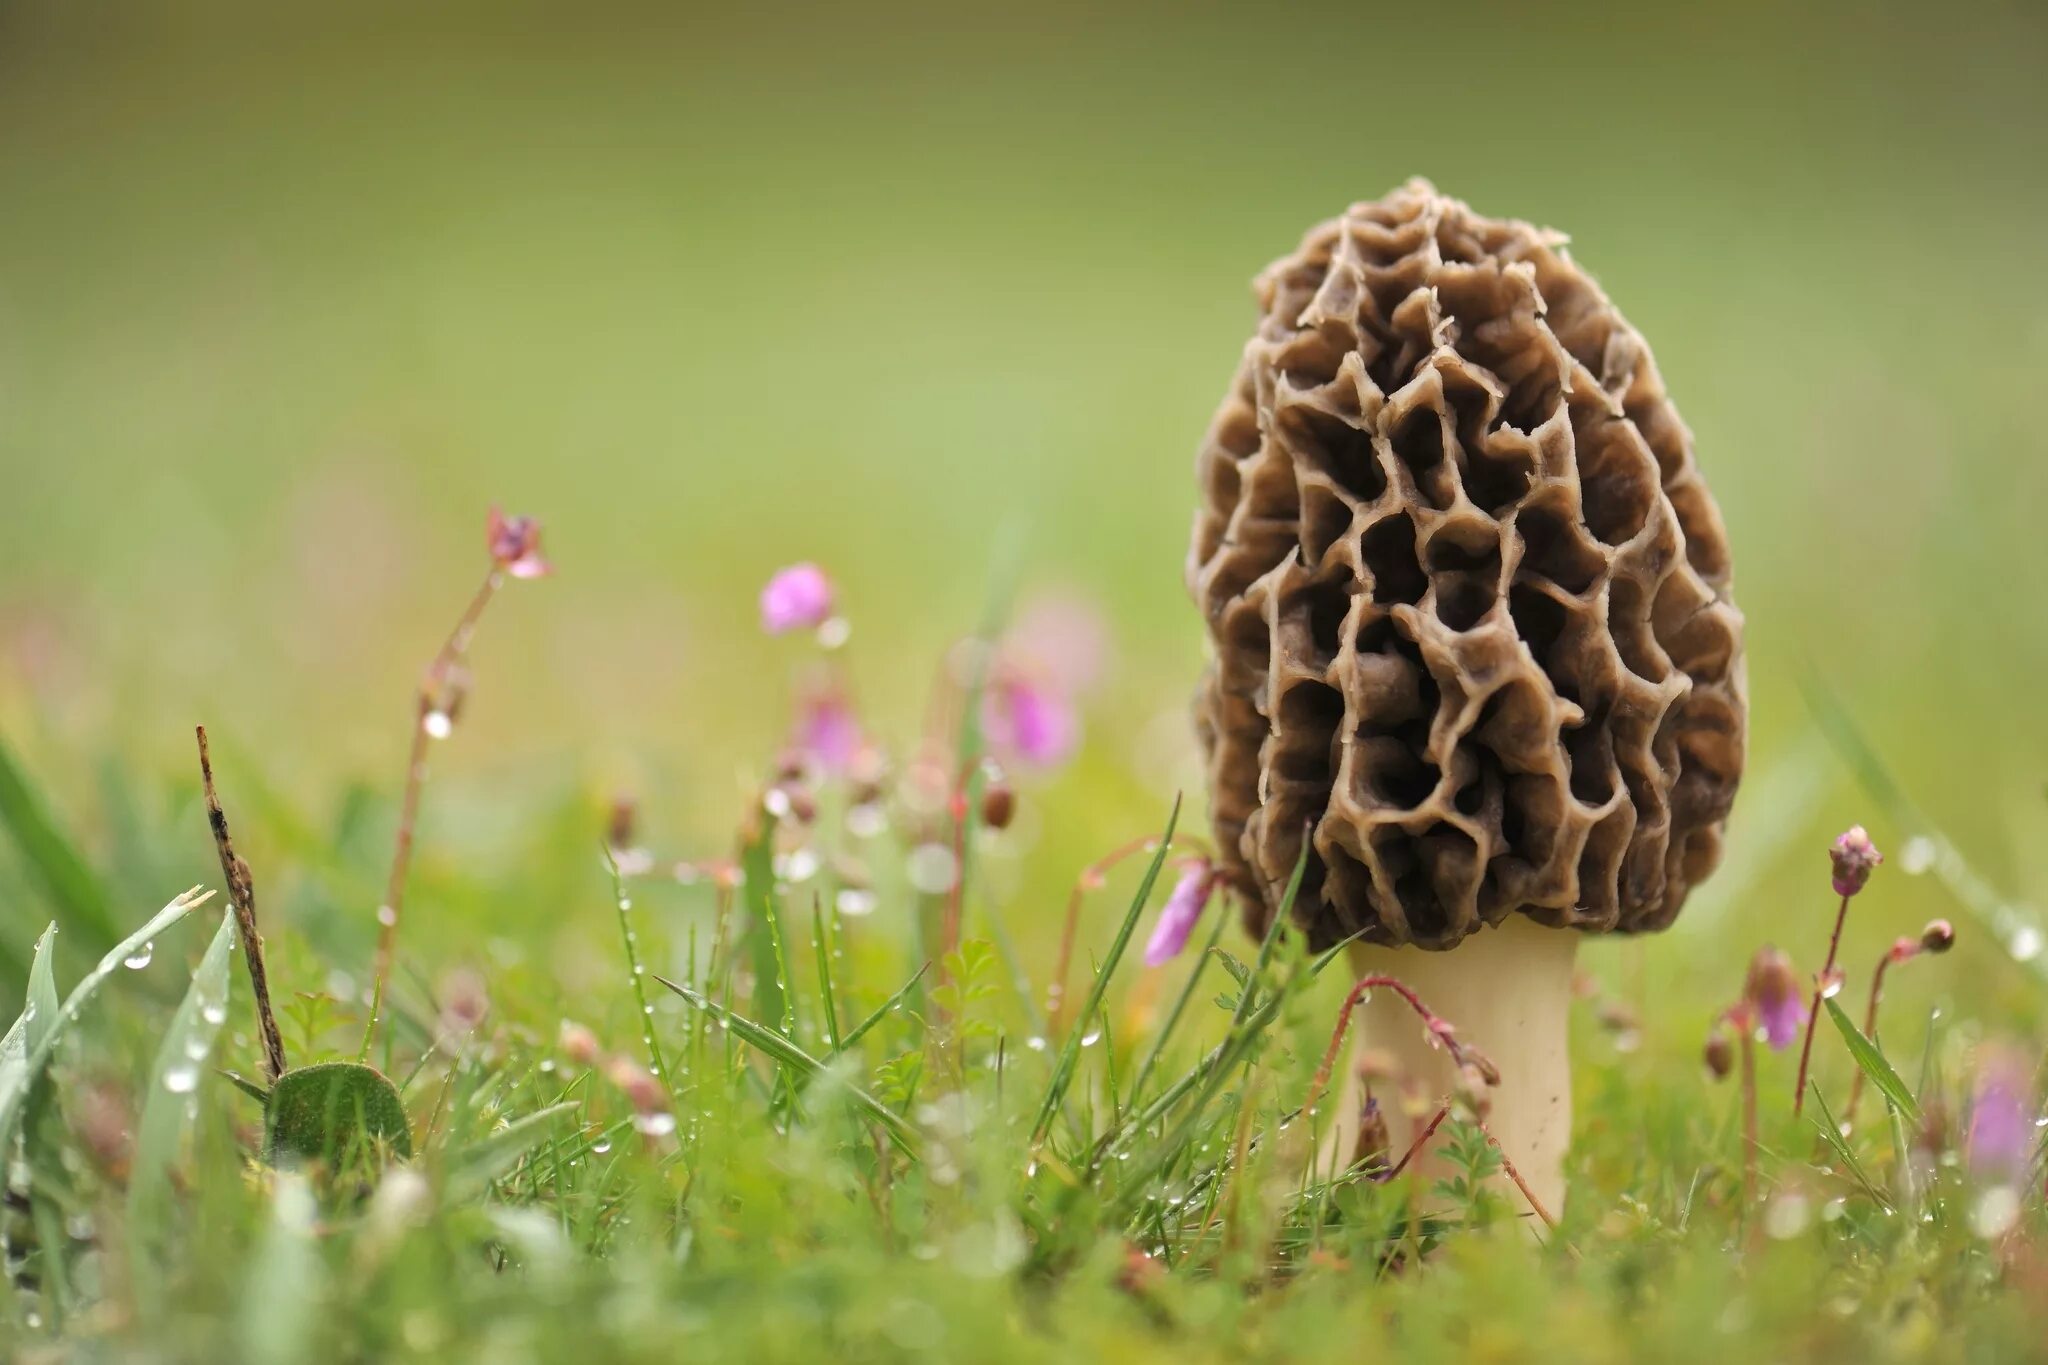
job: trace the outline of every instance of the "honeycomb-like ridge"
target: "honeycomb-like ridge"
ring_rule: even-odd
[[[1316,228],[1254,285],[1263,316],[1197,459],[1201,494],[1187,570],[1191,590],[1207,618],[1215,653],[1196,700],[1221,865],[1262,931],[1308,837],[1312,846],[1296,916],[1318,949],[1357,933],[1369,942],[1443,949],[1517,911],[1549,926],[1633,932],[1667,927],[1689,890],[1715,867],[1745,753],[1746,691],[1726,532],[1645,342],[1563,250],[1563,237],[1520,222],[1489,219],[1415,181]]]

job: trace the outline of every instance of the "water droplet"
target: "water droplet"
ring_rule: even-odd
[[[1101,1040],[1102,1034],[1099,1029],[1083,1035],[1080,1041],[1080,1046],[1084,1048],[1093,1046]]]
[[[141,948],[132,953],[123,960],[123,965],[130,969],[139,970],[148,967],[152,961],[154,947],[153,942],[146,942]]]
[[[958,864],[950,848],[938,843],[924,843],[913,849],[906,860],[906,872],[913,887],[925,895],[941,895],[953,890],[958,874]]]
[[[453,732],[453,718],[441,710],[432,710],[423,718],[422,727],[429,737],[436,740],[446,740]]]
[[[762,796],[762,806],[767,812],[778,819],[783,819],[788,817],[792,809],[791,799],[787,791],[780,787],[771,787]]]
[[[818,627],[816,633],[816,641],[821,648],[828,650],[835,650],[844,646],[850,637],[851,627],[846,617],[835,615],[822,622]]]
[[[602,1136],[593,1141],[589,1150],[596,1155],[605,1155],[611,1150],[612,1144],[610,1136]]]
[[[877,898],[874,893],[865,889],[848,887],[839,891],[835,900],[837,910],[843,915],[853,917],[864,917],[873,913],[877,905]]]
[[[634,1122],[635,1129],[644,1135],[657,1137],[670,1135],[675,1131],[676,1123],[674,1116],[666,1112],[653,1112],[636,1115]]]
[[[376,918],[379,924],[386,927],[394,926],[397,922],[397,911],[389,904],[379,906],[376,913]]]
[[[209,1025],[217,1027],[223,1023],[227,1015],[225,1003],[209,1001],[201,1007],[201,1018]]]
[[[630,897],[620,897],[617,903],[618,908],[621,913],[630,912],[633,908],[633,902]]]
[[[1048,1046],[1048,1040],[1041,1036],[1032,1036],[1027,1038],[1026,1043],[1027,1048],[1036,1052],[1045,1052]]]
[[[2043,933],[2036,927],[2030,925],[2022,927],[2013,933],[2008,942],[2008,950],[2015,960],[2023,962],[2030,961],[2041,954],[2044,944]]]
[[[194,1061],[204,1060],[210,1048],[210,1040],[200,1036],[194,1036],[187,1039],[183,1049],[186,1057]]]
[[[1917,835],[1908,839],[1901,850],[1899,860],[1901,870],[1909,875],[1918,876],[1930,870],[1936,860],[1937,849],[1932,839]]]
[[[1804,1193],[1796,1190],[1786,1190],[1773,1197],[1766,1208],[1764,1223],[1766,1233],[1774,1239],[1784,1240],[1796,1237],[1805,1231],[1811,1221],[1812,1211],[1810,1202]]]
[[[844,822],[848,833],[857,839],[870,839],[880,836],[888,827],[888,818],[885,808],[879,803],[870,802],[853,806],[845,813]]]
[[[2018,1190],[2008,1185],[1998,1185],[1986,1189],[1977,1196],[1971,1211],[1971,1228],[1976,1235],[1987,1240],[2001,1236],[2011,1229],[2017,1222],[2021,1212],[2021,1198]]]
[[[196,1067],[188,1066],[177,1066],[166,1071],[164,1075],[164,1085],[166,1090],[175,1094],[188,1094],[195,1090],[198,1082],[198,1071]]]
[[[779,875],[786,880],[793,883],[805,882],[817,874],[821,865],[818,855],[811,848],[805,847],[793,851],[780,860]]]

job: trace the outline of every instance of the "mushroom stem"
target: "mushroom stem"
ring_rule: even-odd
[[[1349,954],[1356,973],[1397,976],[1456,1030],[1458,1039],[1482,1051],[1500,1071],[1500,1084],[1486,1091],[1491,1108],[1485,1124],[1537,1200],[1552,1214],[1561,1213],[1564,1199],[1563,1160],[1569,1144],[1571,1116],[1568,1026],[1578,933],[1544,927],[1518,914],[1446,951],[1354,945]],[[1402,1084],[1427,1102],[1409,1133],[1393,1132],[1395,1149],[1404,1151],[1435,1106],[1455,1091],[1459,1079],[1448,1052],[1434,1045],[1410,1008],[1390,991],[1377,993],[1359,1005],[1353,1049],[1370,1048],[1394,1062]],[[1363,1097],[1355,1066],[1349,1070],[1335,1138],[1349,1154]],[[1413,1163],[1425,1186],[1447,1170],[1434,1148],[1417,1154]],[[1514,1183],[1502,1178],[1501,1189],[1520,1211],[1533,1211]]]

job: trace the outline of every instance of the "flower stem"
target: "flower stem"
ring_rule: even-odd
[[[1795,1092],[1794,1118],[1802,1113],[1815,1031],[1828,984],[1834,973],[1841,937],[1851,897],[1845,893],[1841,898],[1824,967],[1816,983],[1800,1059]]]
[[[265,1070],[273,1084],[287,1069],[281,1037],[269,994],[262,938],[257,926],[252,876],[247,863],[234,852],[225,814],[217,793],[210,758],[207,734],[204,725],[196,727],[196,737],[208,816],[241,941],[264,1046]]]
[[[371,1004],[360,1056],[366,1060],[381,1017],[384,997],[393,960],[413,846],[421,791],[427,774],[426,753],[433,736],[429,727],[450,673],[463,656],[482,615],[504,581],[501,567],[495,563],[425,670],[418,689],[404,787],[392,861],[384,901],[378,910],[379,933],[374,962],[374,981]]]
[[[1875,1038],[1877,1020],[1885,975],[1890,964],[1896,960],[1903,960],[1895,947],[1880,957],[1873,973],[1863,1027],[1865,1038]],[[1852,1123],[1865,1083],[1865,1075],[1860,1065],[1854,1072],[1850,1094],[1841,1115],[1841,1123],[1846,1126]]]

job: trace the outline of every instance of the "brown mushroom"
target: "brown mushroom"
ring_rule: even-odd
[[[1746,711],[1740,616],[1731,599],[1728,537],[1646,344],[1548,230],[1482,216],[1419,180],[1321,225],[1255,281],[1262,317],[1197,459],[1200,492],[1187,573],[1215,646],[1197,701],[1220,864],[1258,931],[1265,927],[1307,839],[1306,877],[1293,916],[1318,950],[1356,936],[1356,966],[1398,975],[1501,1066],[1490,1126],[1539,1195],[1558,1196],[1570,1121],[1566,1018],[1577,933],[1664,929],[1716,862],[1744,758]],[[1449,1063],[1385,1002],[1366,1008],[1361,1033],[1439,1089],[1450,1089]]]

